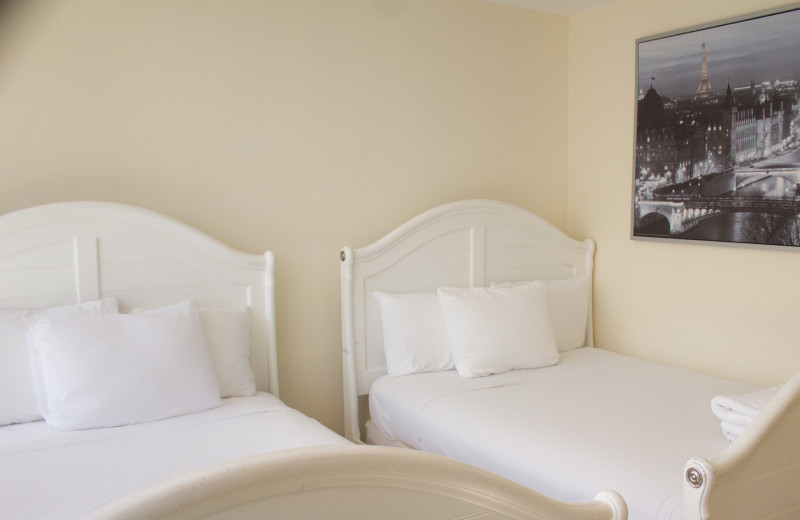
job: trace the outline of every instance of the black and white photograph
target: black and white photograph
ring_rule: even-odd
[[[632,237],[661,238],[775,246],[800,246],[800,130],[798,126],[800,77],[800,8],[777,12],[759,13],[748,18],[637,40],[637,92]]]

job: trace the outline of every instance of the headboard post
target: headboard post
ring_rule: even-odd
[[[585,346],[594,346],[593,335],[593,257],[596,245],[594,241],[590,239],[585,239],[583,242],[586,248],[585,260],[585,268],[584,272],[589,277],[588,290],[588,319],[586,329],[586,335]]]
[[[276,262],[274,253],[271,251],[266,251],[263,255],[265,260],[264,285],[265,312],[268,327],[266,332],[267,352],[267,358],[268,365],[266,369],[269,375],[268,391],[279,398],[278,364],[277,355],[276,314],[275,295],[275,266]]]
[[[358,393],[356,383],[355,367],[356,363],[353,340],[353,324],[351,320],[342,320],[342,360],[344,392],[344,417],[345,437],[354,442],[359,442],[361,436],[360,431],[358,409]],[[348,247],[344,247],[340,253],[341,295],[341,309],[351,309],[353,302],[353,289],[352,285],[353,275],[353,251]]]

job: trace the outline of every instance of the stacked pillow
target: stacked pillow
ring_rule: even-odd
[[[213,366],[219,386],[220,397],[250,396],[256,393],[254,377],[250,361],[250,312],[248,306],[235,306],[219,308],[203,308],[199,309],[203,331],[207,340]],[[178,311],[189,302],[182,302],[175,305],[151,310],[133,309],[130,314],[162,314]]]
[[[547,304],[552,326],[558,349],[561,352],[584,346],[589,306],[589,278],[587,274],[571,279],[549,280],[543,281],[547,295]],[[502,282],[500,283],[492,283],[490,287],[517,287],[529,282]]]
[[[584,346],[589,304],[589,278],[585,275],[574,279],[502,283],[493,284],[489,287],[468,289],[441,287],[434,293],[395,294],[379,292],[373,294],[380,307],[387,367],[390,376],[455,369],[464,377],[479,377],[515,369],[544,367],[558,363],[560,352]]]
[[[254,378],[249,359],[250,347],[249,309],[245,306],[213,309],[198,309],[196,302],[188,301],[159,309],[119,314],[116,301],[110,299],[45,310],[0,310],[0,425],[44,419],[59,431],[133,424],[205,410],[220,405],[220,398],[255,394]]]
[[[377,292],[373,294],[380,308],[387,370],[391,377],[421,372],[435,372],[453,369],[454,364],[438,299],[436,293],[396,294]]]
[[[39,319],[61,316],[71,316],[87,314],[118,314],[117,303],[112,297],[102,300],[52,308],[46,310],[24,309],[0,309],[0,426],[10,424],[41,420],[42,416],[38,409],[32,374],[31,364],[27,346],[27,332]]]

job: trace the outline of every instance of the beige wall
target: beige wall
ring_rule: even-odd
[[[599,347],[762,384],[776,384],[800,369],[800,342],[798,308],[800,289],[799,252],[629,240],[633,165],[635,82],[635,39],[778,6],[786,2],[763,0],[620,0],[611,6],[569,19],[569,122],[568,229],[576,238],[591,237],[597,240],[595,292],[595,339]]]
[[[444,202],[467,198],[497,198],[526,206],[562,228],[567,223],[567,19],[470,0],[28,0],[6,7],[0,17],[0,213],[49,202],[88,199],[117,201],[151,208],[184,221],[237,248],[256,253],[272,248],[277,257],[277,307],[281,389],[283,400],[342,432],[338,249],[343,245],[364,246],[419,212]]]

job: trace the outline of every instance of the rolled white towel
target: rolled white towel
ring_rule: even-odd
[[[722,430],[728,440],[732,442],[739,436],[744,429],[775,394],[781,389],[780,385],[750,393],[736,396],[719,395],[712,398],[711,403],[712,413],[722,420]]]
[[[724,435],[729,442],[735,441],[738,437],[744,431],[745,427],[740,425],[734,424],[724,421],[722,421],[721,424],[722,431]]]

